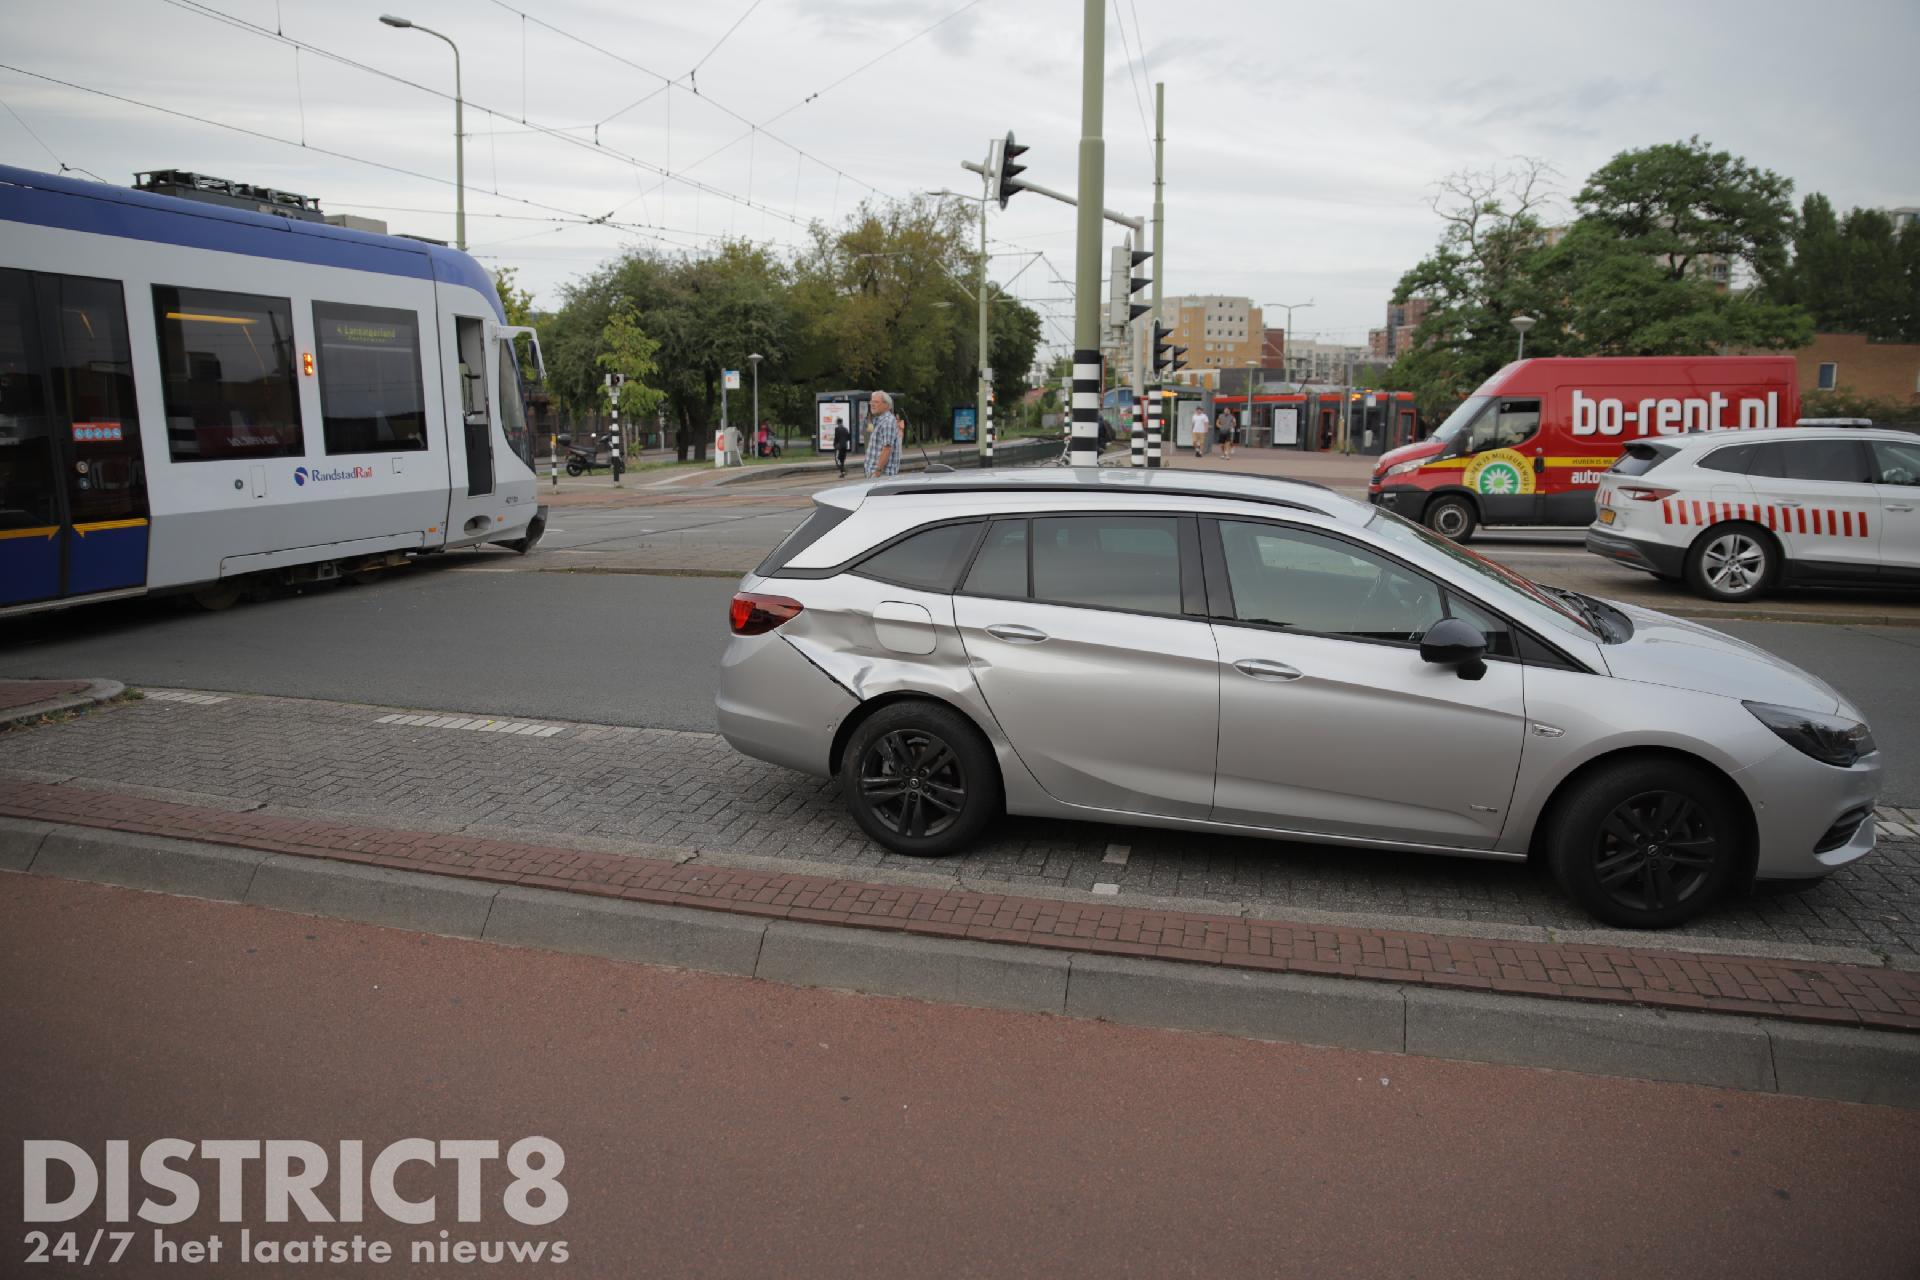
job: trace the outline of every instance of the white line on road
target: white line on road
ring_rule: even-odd
[[[1107,847],[1103,861],[1104,863],[1121,866],[1127,865],[1130,852],[1130,846],[1110,843]]]
[[[563,732],[565,727],[481,717],[392,713],[377,718],[374,723],[425,727],[459,729],[543,738],[550,738]]]
[[[1109,896],[1116,896],[1119,892],[1119,884],[1102,882],[1093,884],[1091,891],[1094,895]]]
[[[148,700],[174,702],[196,705],[214,705],[229,700],[229,696],[224,696],[173,690],[145,690],[142,695]]]

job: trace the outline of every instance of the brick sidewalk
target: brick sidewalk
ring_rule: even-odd
[[[1620,947],[1514,943],[1365,928],[1337,928],[1257,919],[1066,902],[958,889],[930,889],[688,864],[443,833],[382,828],[212,809],[71,786],[10,782],[0,785],[0,815],[189,840],[449,876],[789,920],[1242,968],[1777,1018],[1889,1030],[1920,1031],[1920,974],[1888,969]]]
[[[1125,895],[1184,900],[1180,905],[1207,911],[1293,919],[1335,917],[1416,929],[1588,933],[1596,926],[1543,877],[1524,865],[1032,818],[997,822],[968,856],[932,862],[895,856],[869,841],[848,816],[835,784],[748,760],[709,732],[573,723],[545,738],[395,723],[395,707],[239,694],[209,705],[148,698],[32,731],[0,734],[0,779],[5,775],[233,807],[273,806],[282,813],[317,811],[341,820],[554,843],[607,841],[614,851],[650,844],[668,856],[805,862],[790,869],[863,879],[940,876],[987,891]],[[1677,946],[1764,953],[1838,947],[1913,963],[1920,950],[1920,844],[1885,837],[1876,852],[1815,883],[1767,883],[1689,925]],[[466,716],[513,710],[489,706],[477,695]]]

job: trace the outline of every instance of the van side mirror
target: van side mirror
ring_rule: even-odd
[[[1423,661],[1434,664],[1457,667],[1461,679],[1477,680],[1485,674],[1486,636],[1477,628],[1462,618],[1450,617],[1441,620],[1428,630],[1420,641],[1420,654]]]

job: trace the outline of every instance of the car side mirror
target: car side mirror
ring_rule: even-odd
[[[1486,636],[1477,628],[1462,618],[1450,617],[1441,620],[1428,630],[1419,643],[1422,661],[1434,664],[1457,667],[1460,678],[1476,680],[1485,674]]]

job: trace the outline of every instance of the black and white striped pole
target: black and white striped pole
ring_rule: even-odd
[[[994,465],[995,436],[994,417],[994,394],[989,387],[984,397],[984,420],[980,425],[981,441],[980,454],[982,467],[989,468]]]
[[[1150,469],[1160,469],[1163,465],[1163,430],[1162,421],[1163,399],[1159,388],[1157,384],[1148,387],[1146,395],[1146,428],[1147,436],[1145,466]]]
[[[1077,348],[1074,353],[1071,389],[1071,436],[1069,446],[1069,465],[1094,467],[1098,465],[1101,386],[1101,354],[1097,349]]]
[[[1135,468],[1144,468],[1146,464],[1146,429],[1144,411],[1145,407],[1143,398],[1136,398],[1132,401],[1130,416],[1131,423],[1130,440],[1130,465]]]

